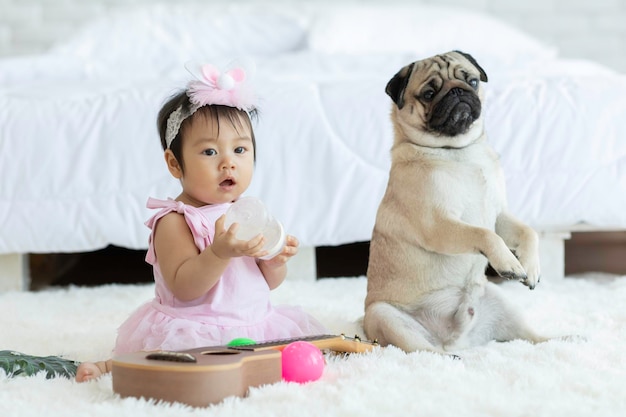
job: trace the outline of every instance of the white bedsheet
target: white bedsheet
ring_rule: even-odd
[[[0,170],[0,253],[92,250],[111,244],[133,248],[146,248],[148,230],[142,223],[151,215],[144,205],[149,195],[157,198],[176,197],[179,187],[166,170],[155,126],[156,113],[163,100],[183,83],[185,73],[178,78],[127,81],[14,83],[0,91]],[[257,83],[261,100],[259,121],[256,127],[258,152],[256,174],[248,194],[261,197],[290,233],[296,235],[306,246],[333,245],[369,240],[376,211],[386,185],[392,135],[388,115],[391,102],[384,92],[385,83],[399,68],[413,58],[407,55],[330,55],[307,53],[260,61]],[[582,221],[597,227],[626,228],[626,142],[619,126],[626,115],[626,78],[583,63],[554,61],[547,69],[515,74],[494,74],[487,85],[486,122],[491,143],[500,154],[507,181],[511,212],[538,229],[567,229]]]
[[[258,148],[256,173],[248,194],[262,198],[279,221],[306,246],[335,245],[368,240],[387,179],[392,132],[389,116],[391,101],[384,91],[387,81],[406,63],[456,47],[472,54],[487,71],[485,118],[491,143],[501,155],[507,181],[511,212],[540,230],[568,230],[582,222],[597,228],[626,229],[626,141],[620,127],[626,116],[626,77],[590,63],[560,60],[553,49],[493,19],[461,9],[411,5],[397,7],[372,5],[297,9],[252,5],[246,14],[229,6],[204,6],[198,10],[163,5],[111,18],[89,26],[73,39],[40,56],[0,59],[0,253],[92,251],[110,244],[131,248],[146,248],[148,230],[142,223],[152,214],[144,207],[148,197],[176,197],[180,188],[166,170],[156,129],[156,114],[163,101],[189,80],[180,60],[214,51],[223,62],[224,53],[245,53],[256,57],[260,115],[256,130]],[[449,37],[439,36],[425,40],[422,34],[459,20],[478,29],[469,33],[458,32],[459,25],[450,25]]]

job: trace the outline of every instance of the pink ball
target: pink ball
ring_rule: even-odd
[[[292,382],[302,383],[314,381],[320,378],[323,372],[325,363],[323,355],[319,348],[311,343],[303,341],[298,341],[288,344],[282,351],[282,377],[285,381]]]

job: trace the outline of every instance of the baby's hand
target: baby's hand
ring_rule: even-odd
[[[268,260],[262,260],[260,261],[269,267],[274,268],[279,267],[283,265],[292,257],[298,253],[298,249],[299,243],[296,237],[287,234],[284,248],[278,255]]]
[[[238,223],[233,223],[227,231],[224,226],[225,220],[225,215],[221,215],[215,222],[215,232],[212,245],[210,247],[214,254],[218,257],[224,259],[228,259],[234,257],[247,256],[254,257],[263,256],[268,253],[262,249],[266,241],[263,236],[259,235],[247,241],[237,239],[236,232],[238,228]]]

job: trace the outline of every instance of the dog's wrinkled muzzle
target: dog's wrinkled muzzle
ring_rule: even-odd
[[[447,136],[455,136],[461,134],[466,133],[473,122],[480,117],[481,109],[481,101],[475,93],[457,87],[450,90],[434,107],[432,113],[428,126],[430,130]]]

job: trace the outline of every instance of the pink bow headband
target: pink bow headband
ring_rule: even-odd
[[[220,72],[218,68],[211,64],[198,65],[192,64],[186,64],[186,69],[196,78],[188,83],[186,92],[193,106],[186,112],[181,105],[168,117],[165,141],[168,149],[178,133],[180,126],[184,120],[194,114],[197,109],[206,105],[221,105],[233,107],[243,111],[249,112],[255,109],[256,97],[249,81],[254,72],[253,64],[249,62],[247,70],[244,66],[232,68],[224,73]]]

